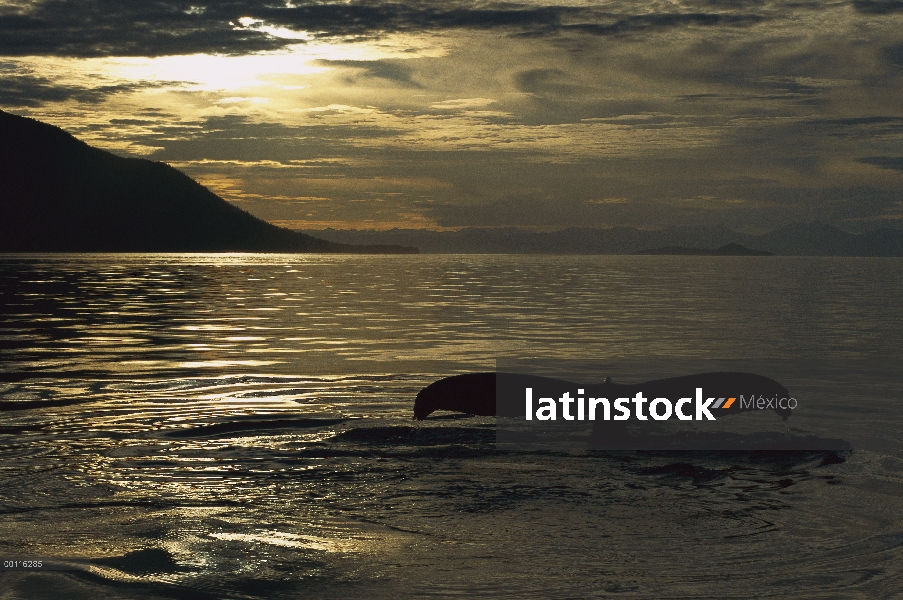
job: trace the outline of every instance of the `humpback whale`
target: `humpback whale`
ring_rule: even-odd
[[[437,410],[454,411],[476,415],[516,417],[524,415],[523,390],[528,387],[533,388],[533,397],[547,395],[556,399],[564,391],[576,392],[578,384],[564,380],[534,375],[507,373],[483,372],[457,375],[441,379],[425,387],[417,394],[414,405],[414,417],[421,421]],[[579,386],[587,397],[631,398],[641,391],[648,400],[660,397],[676,400],[685,397],[694,398],[696,388],[702,388],[704,395],[725,401],[718,409],[718,415],[733,414],[757,409],[755,400],[788,399],[790,395],[787,389],[775,380],[757,374],[738,372],[711,372],[662,379],[633,384],[615,384],[608,378],[601,384]],[[497,390],[518,390],[519,397],[514,401],[497,402]],[[785,421],[792,413],[791,408],[777,406],[776,401],[769,407]],[[753,400],[730,402],[730,398],[738,399],[742,396]]]

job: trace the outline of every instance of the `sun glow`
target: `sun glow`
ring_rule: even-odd
[[[312,61],[302,53],[290,52],[279,54],[262,54],[242,56],[196,55],[149,58],[130,58],[112,59],[105,69],[113,76],[129,80],[182,82],[179,87],[188,91],[231,91],[264,85],[275,76],[290,75],[306,75],[324,72],[327,68],[308,64]]]
[[[95,68],[114,78],[132,81],[180,82],[178,86],[187,91],[220,92],[273,84],[294,76],[312,75],[328,71],[332,68],[317,61],[369,61],[444,56],[448,51],[429,36],[415,35],[399,35],[378,41],[340,42],[313,40],[307,32],[296,32],[282,28],[259,27],[250,18],[240,20],[276,37],[307,40],[303,43],[294,44],[283,50],[240,56],[202,54],[155,57],[89,59],[86,63],[95,63]]]
[[[237,20],[242,27],[233,27],[238,30],[247,29],[261,32],[271,36],[283,39],[289,39],[310,40],[314,38],[308,31],[297,31],[282,27],[267,26],[262,20],[247,17],[243,17]]]

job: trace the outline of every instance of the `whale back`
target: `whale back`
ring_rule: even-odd
[[[437,410],[446,410],[485,416],[494,416],[496,412],[496,373],[491,372],[483,373],[468,373],[444,378],[433,383],[421,390],[416,397],[414,407],[415,419],[422,420]]]
[[[499,416],[512,417],[523,416],[523,393],[526,388],[533,388],[537,397],[544,395],[559,394],[563,391],[576,388],[576,384],[563,380],[533,375],[506,373],[485,372],[455,375],[436,381],[420,391],[415,399],[414,412],[415,419],[422,420],[436,410],[453,411],[483,416]],[[497,404],[497,386],[516,394],[516,399]]]

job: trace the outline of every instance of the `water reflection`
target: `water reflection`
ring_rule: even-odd
[[[8,590],[53,589],[68,597],[111,595],[247,597],[447,595],[483,592],[498,597],[546,596],[551,588],[579,597],[621,593],[634,596],[770,594],[889,595],[901,587],[899,513],[903,474],[900,457],[873,453],[762,455],[587,454],[582,456],[497,453],[491,419],[444,419],[418,425],[410,422],[412,398],[429,382],[457,371],[492,369],[497,356],[614,359],[627,356],[698,357],[903,357],[903,315],[898,307],[903,267],[894,259],[609,257],[193,255],[13,256],[0,257],[0,396],[0,539],[5,552],[95,558],[92,572],[12,578]]]

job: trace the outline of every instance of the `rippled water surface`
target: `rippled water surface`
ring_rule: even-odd
[[[0,573],[0,598],[247,598],[447,596],[538,597],[893,597],[903,586],[903,453],[860,450],[844,453],[537,453],[496,451],[493,419],[450,416],[419,422],[411,421],[413,396],[430,382],[453,373],[494,369],[497,357],[591,359],[613,364],[636,357],[903,359],[903,263],[900,259],[689,257],[168,255],[0,255],[0,555],[91,558],[90,570]],[[875,431],[892,440],[895,430]]]

